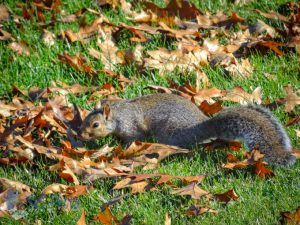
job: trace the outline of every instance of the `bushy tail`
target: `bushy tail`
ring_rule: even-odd
[[[292,148],[289,137],[284,129],[277,119],[273,116],[271,112],[263,108],[256,106],[247,106],[245,107],[235,107],[224,109],[216,116],[203,122],[195,127],[191,128],[190,133],[195,135],[196,141],[199,143],[207,141],[207,140],[216,138],[229,141],[238,140],[244,143],[249,150],[257,148],[265,155],[264,158],[268,163],[277,165],[290,166],[296,162],[296,157],[291,154]]]

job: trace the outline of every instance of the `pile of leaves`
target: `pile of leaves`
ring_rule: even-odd
[[[256,103],[272,108],[284,105],[284,110],[290,118],[286,125],[290,126],[299,123],[300,113],[294,113],[300,103],[299,90],[295,90],[290,86],[285,87],[286,97],[271,102],[262,98],[262,88],[256,87],[250,94],[241,87],[235,87],[230,90],[221,90],[212,86],[202,67],[208,66],[221,68],[232,79],[246,79],[252,76],[254,69],[247,57],[254,51],[264,55],[271,50],[280,58],[290,51],[299,50],[300,7],[298,3],[289,3],[282,6],[290,12],[285,16],[276,12],[263,12],[256,9],[257,13],[271,20],[281,21],[282,27],[272,27],[260,20],[253,24],[249,24],[246,19],[233,12],[229,15],[219,12],[215,14],[200,11],[191,2],[171,0],[162,8],[150,2],[142,2],[140,11],[133,11],[136,7],[124,0],[112,1],[99,1],[99,9],[83,8],[71,14],[62,14],[60,0],[33,0],[26,4],[20,3],[16,6],[23,12],[21,16],[15,14],[6,5],[0,5],[0,37],[15,54],[30,57],[37,49],[12,34],[1,25],[8,21],[12,22],[21,30],[26,20],[36,22],[37,28],[43,30],[42,41],[50,48],[57,42],[62,40],[71,44],[77,42],[88,47],[93,39],[97,41],[97,48],[89,47],[87,57],[79,53],[72,55],[66,51],[58,55],[55,63],[67,65],[93,79],[100,75],[116,80],[114,84],[106,83],[101,86],[87,87],[78,84],[68,85],[60,81],[53,82],[46,88],[32,87],[27,91],[13,85],[11,99],[0,101],[0,163],[4,166],[24,165],[34,168],[37,160],[42,159],[46,164],[47,170],[56,172],[59,176],[71,184],[55,184],[45,187],[37,201],[42,201],[48,195],[59,193],[65,201],[65,210],[71,210],[67,201],[90,192],[94,179],[119,178],[113,189],[129,188],[132,195],[148,191],[157,191],[161,185],[169,186],[173,195],[187,196],[197,200],[205,198],[205,204],[195,204],[183,213],[195,216],[208,212],[218,213],[209,207],[209,201],[218,200],[225,203],[239,198],[233,189],[221,194],[212,194],[198,186],[206,176],[176,176],[155,173],[137,174],[135,168],[155,169],[160,161],[171,155],[178,154],[189,154],[191,150],[154,143],[136,142],[124,149],[121,145],[112,147],[106,145],[89,151],[82,141],[77,139],[75,134],[88,111],[70,104],[68,95],[88,94],[87,104],[95,104],[100,98],[118,99],[118,93],[124,91],[128,85],[134,85],[135,80],[114,71],[117,66],[133,66],[142,74],[147,70],[158,70],[161,76],[176,70],[195,73],[197,82],[195,86],[188,82],[181,86],[170,80],[168,87],[149,85],[149,89],[160,92],[178,94],[192,101],[205,113],[210,116],[222,109],[222,102],[229,101],[241,104]],[[24,206],[35,190],[19,182],[1,178],[0,182],[2,187],[0,211],[2,216],[13,216],[15,212]],[[244,160],[240,161],[232,154],[228,154],[228,162],[221,165],[225,169],[235,169],[250,166],[260,178],[270,178],[275,174],[264,166],[263,157],[257,150],[244,154]],[[105,224],[130,222],[130,216],[125,216],[120,221],[114,217],[108,207],[124,197],[120,197],[104,204],[103,211],[93,218]],[[114,24],[100,12],[101,7],[111,7],[116,10],[122,10],[131,24]],[[175,49],[159,48],[155,50],[144,50],[143,43],[150,42],[157,34],[175,42]],[[55,23],[79,23],[79,30],[62,30],[55,35],[51,29]],[[129,40],[133,47],[129,49],[119,49],[117,45],[122,31],[130,32]],[[88,25],[83,18],[86,13],[92,14],[96,18]],[[99,60],[104,64],[102,68],[94,68],[90,59]],[[291,221],[299,221],[299,217],[293,214],[283,213],[283,218],[297,218]],[[78,224],[85,224],[85,213],[83,212]],[[180,185],[174,183],[173,180],[180,180]],[[295,150],[295,155],[299,158],[299,152]],[[294,129],[299,138],[299,130]],[[227,39],[221,42],[220,37]]]

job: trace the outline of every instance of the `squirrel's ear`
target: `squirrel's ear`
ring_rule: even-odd
[[[106,119],[107,120],[111,119],[111,115],[112,117],[111,113],[111,109],[109,104],[105,104],[103,107],[103,113]]]

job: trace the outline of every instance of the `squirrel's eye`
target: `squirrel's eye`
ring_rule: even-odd
[[[93,123],[93,128],[98,128],[99,127],[99,123],[98,122],[94,122],[96,123]]]

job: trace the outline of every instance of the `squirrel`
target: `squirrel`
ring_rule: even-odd
[[[130,100],[123,100],[109,103],[99,104],[95,108],[83,121],[80,128],[79,135],[83,140],[90,140],[106,136],[111,134],[116,136],[122,141],[126,143],[151,137],[155,138],[159,143],[189,148],[198,143],[206,143],[215,139],[221,139],[227,141],[231,141],[238,140],[244,143],[247,149],[251,150],[255,148],[259,149],[267,163],[275,165],[290,166],[296,162],[296,157],[291,154],[292,148],[289,137],[282,126],[269,110],[258,106],[251,105],[247,106],[231,107],[222,110],[215,116],[211,118],[206,116],[195,104],[185,98],[178,95],[162,93],[147,95]]]

